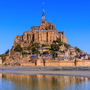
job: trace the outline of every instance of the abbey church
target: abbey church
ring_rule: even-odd
[[[44,44],[48,45],[52,44],[54,40],[57,40],[57,38],[60,38],[62,42],[67,43],[67,40],[64,34],[64,30],[63,32],[58,32],[58,30],[57,30],[55,25],[50,22],[47,22],[45,18],[45,14],[44,9],[43,7],[43,12],[40,26],[32,26],[30,31],[26,31],[22,34],[24,35],[16,36],[14,42],[14,47],[18,44],[20,44],[22,48],[23,47],[28,47],[31,41],[33,40],[35,44],[36,43]],[[24,46],[23,43],[23,42],[25,42]]]

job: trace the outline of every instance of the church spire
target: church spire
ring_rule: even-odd
[[[44,7],[44,1],[43,3],[43,15],[41,16],[45,16]]]
[[[43,3],[43,10],[42,19],[40,20],[46,20],[45,17],[44,5],[44,1]]]

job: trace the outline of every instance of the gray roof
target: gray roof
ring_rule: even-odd
[[[63,32],[58,32],[58,34],[63,34]]]
[[[35,32],[55,32],[52,30],[35,30]]]
[[[44,54],[41,56],[53,56],[50,54]]]
[[[33,54],[32,53],[31,58],[36,57],[38,58],[38,54]]]
[[[70,48],[69,50],[74,50],[74,48]]]
[[[33,26],[30,28],[40,28],[40,26]]]
[[[41,49],[45,49],[46,51],[46,48],[37,48],[40,50]]]

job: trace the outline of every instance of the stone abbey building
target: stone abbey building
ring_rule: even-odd
[[[48,45],[52,44],[53,40],[57,40],[57,38],[60,38],[62,42],[67,43],[67,40],[64,34],[64,30],[63,32],[58,32],[58,29],[57,31],[55,24],[54,26],[51,22],[47,22],[45,18],[44,7],[43,9],[43,13],[41,21],[41,25],[39,26],[32,26],[30,31],[26,31],[22,34],[24,35],[16,36],[14,42],[14,47],[18,44],[20,44],[22,48],[23,47],[28,47],[32,39],[35,43],[36,42],[42,44],[48,44]],[[22,43],[26,42],[25,43],[25,44]]]

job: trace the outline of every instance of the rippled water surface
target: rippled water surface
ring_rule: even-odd
[[[65,76],[59,76],[43,75],[22,75],[6,74],[0,74],[0,90],[90,90],[90,79],[88,78],[81,77]]]

